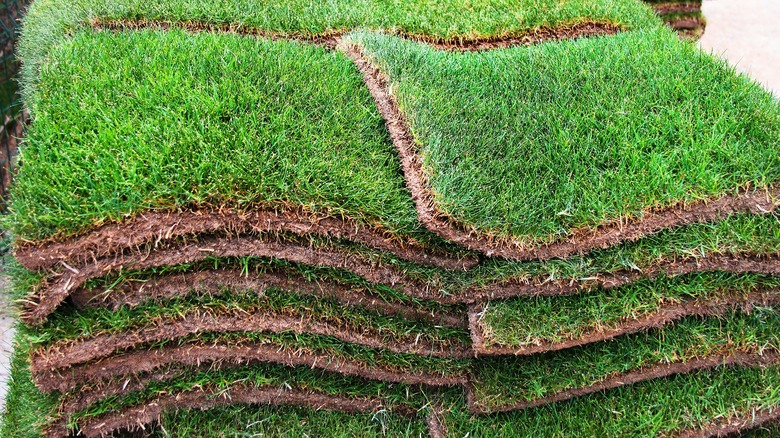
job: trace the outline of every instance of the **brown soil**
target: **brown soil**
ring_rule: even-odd
[[[285,232],[303,236],[316,235],[362,243],[370,247],[389,252],[412,262],[440,267],[451,270],[464,270],[473,267],[479,260],[470,256],[462,258],[439,251],[433,251],[410,239],[403,241],[377,226],[368,226],[347,218],[338,218],[324,214],[307,212],[292,207],[282,211],[272,210],[255,210],[246,212],[201,210],[176,212],[172,211],[152,211],[134,217],[123,222],[104,225],[88,233],[61,241],[29,242],[22,243],[15,251],[15,258],[28,269],[35,270],[52,268],[58,264],[83,265],[93,260],[151,243],[155,245],[179,237],[225,233],[232,236],[240,236],[250,233]]]
[[[306,295],[336,300],[348,306],[357,306],[385,314],[399,315],[407,319],[427,321],[439,325],[457,328],[467,328],[465,315],[435,311],[410,303],[389,302],[361,287],[350,287],[335,281],[320,279],[316,281],[311,281],[298,274],[269,271],[258,273],[246,274],[234,269],[219,269],[215,270],[174,274],[145,281],[129,281],[107,290],[102,288],[90,289],[82,287],[74,291],[71,296],[72,302],[81,307],[107,307],[114,310],[122,306],[136,306],[146,301],[168,299],[195,293],[202,294],[217,293],[225,289],[236,291],[252,291],[260,295],[270,287]]]
[[[37,374],[43,371],[69,367],[90,362],[110,355],[116,351],[129,349],[141,345],[181,338],[190,335],[207,332],[236,332],[307,333],[334,337],[344,342],[400,353],[407,353],[440,357],[474,357],[471,348],[454,339],[440,340],[434,343],[419,340],[413,333],[405,334],[404,340],[390,339],[380,330],[376,331],[370,327],[352,327],[339,320],[322,316],[316,319],[294,309],[288,313],[274,312],[263,309],[231,309],[223,314],[216,314],[209,308],[200,308],[174,319],[159,319],[144,326],[117,333],[106,333],[75,340],[65,340],[32,351],[30,357],[32,374]]]
[[[386,408],[384,401],[370,398],[353,398],[332,395],[304,389],[290,389],[272,386],[257,387],[247,384],[235,384],[227,391],[214,388],[194,390],[160,396],[153,400],[139,405],[129,407],[80,422],[80,432],[87,437],[103,437],[121,430],[135,430],[159,420],[163,413],[180,409],[208,409],[224,405],[238,404],[290,405],[355,413],[371,412]],[[49,436],[67,436],[64,429],[50,429]]]
[[[694,257],[683,259],[660,259],[653,265],[637,270],[622,270],[601,274],[594,274],[588,278],[580,279],[565,278],[551,281],[546,276],[492,283],[478,288],[470,288],[458,294],[454,301],[465,303],[483,302],[498,299],[505,299],[520,296],[553,296],[573,294],[599,288],[610,289],[624,286],[641,279],[651,279],[663,275],[673,277],[698,272],[716,271],[734,273],[753,273],[771,275],[780,275],[780,254],[758,255],[749,254],[715,254],[704,257]]]
[[[780,352],[774,351],[766,351],[762,354],[748,353],[717,354],[684,362],[675,362],[656,365],[642,369],[609,377],[598,383],[590,386],[570,389],[529,401],[522,401],[496,406],[483,406],[477,398],[474,389],[471,385],[467,386],[467,403],[472,414],[483,414],[521,410],[566,400],[605,390],[649,380],[661,378],[676,374],[685,374],[697,370],[707,369],[722,366],[739,366],[748,367],[763,366],[780,363]]]
[[[428,428],[430,438],[445,438],[449,436],[449,432],[445,422],[441,406],[431,406],[426,417],[426,424]]]
[[[660,327],[687,316],[716,316],[723,315],[731,309],[738,308],[745,312],[750,312],[755,306],[766,306],[780,304],[780,289],[764,292],[744,295],[738,292],[719,298],[707,300],[698,300],[664,305],[656,311],[640,318],[626,321],[619,325],[608,329],[597,329],[574,339],[558,342],[541,342],[531,345],[516,346],[490,345],[486,346],[483,326],[481,320],[482,308],[478,306],[472,306],[469,315],[469,322],[474,351],[479,355],[530,355],[571,348],[596,342],[607,340],[622,335]]]
[[[473,51],[484,51],[507,47],[537,44],[549,41],[556,41],[616,34],[624,29],[620,26],[606,22],[587,21],[551,27],[541,27],[518,33],[491,37],[465,37],[439,38],[396,31],[395,35],[429,45],[440,50]],[[97,20],[91,23],[94,29],[115,31],[145,29],[150,28],[164,30],[178,28],[193,32],[228,33],[250,36],[256,36],[273,40],[298,40],[320,45],[330,49],[335,49],[341,38],[347,31],[331,31],[315,35],[298,33],[286,34],[267,31],[236,24],[199,22],[194,21],[168,22],[145,20]]]
[[[271,238],[222,238],[209,237],[168,245],[160,245],[160,248],[136,249],[126,253],[94,260],[86,266],[74,267],[68,265],[58,274],[39,287],[35,294],[25,302],[26,310],[22,317],[26,323],[34,325],[42,323],[72,292],[83,285],[87,280],[104,276],[112,272],[122,270],[137,270],[162,266],[172,266],[199,261],[211,256],[218,257],[242,257],[246,256],[269,257],[311,265],[345,269],[357,274],[372,282],[387,285],[406,284],[405,275],[388,264],[372,263],[357,255],[352,254],[340,249],[312,247],[306,244],[290,242]]]
[[[68,297],[89,279],[98,278],[118,270],[137,270],[162,266],[172,266],[199,261],[209,256],[220,257],[237,257],[248,256],[271,257],[304,264],[344,269],[363,277],[370,282],[389,286],[410,297],[425,300],[437,301],[444,304],[471,303],[522,296],[549,296],[575,293],[599,287],[610,288],[622,286],[643,278],[651,278],[663,274],[672,276],[705,271],[747,272],[780,275],[780,255],[759,256],[748,254],[737,255],[723,254],[680,260],[673,259],[662,261],[643,270],[623,270],[582,279],[563,279],[550,281],[547,276],[500,281],[449,293],[408,277],[404,272],[380,261],[370,262],[361,257],[338,249],[313,247],[283,240],[236,238],[219,239],[210,237],[152,250],[141,250],[95,260],[87,266],[76,268],[70,266],[40,285],[36,293],[25,301],[26,310],[21,319],[32,325],[40,324]]]
[[[254,342],[206,344],[190,342],[182,345],[167,346],[157,349],[142,348],[63,370],[47,370],[34,374],[34,380],[37,387],[44,392],[60,391],[67,392],[77,386],[85,385],[98,386],[101,381],[117,380],[122,381],[135,380],[135,376],[144,373],[150,373],[171,365],[200,366],[207,363],[212,368],[217,368],[226,363],[238,365],[253,362],[268,362],[292,367],[301,366],[374,380],[406,383],[411,385],[448,386],[457,385],[465,383],[465,374],[445,375],[429,372],[394,368],[344,357],[340,357],[303,349],[292,349],[288,346],[275,343],[258,343]]]
[[[626,241],[633,241],[663,229],[699,222],[715,221],[735,213],[765,214],[774,210],[780,205],[780,187],[764,192],[744,192],[690,205],[680,204],[671,207],[647,211],[637,218],[621,220],[591,228],[574,230],[564,239],[541,246],[515,240],[492,238],[466,227],[437,209],[435,195],[431,189],[424,172],[422,160],[406,119],[399,109],[396,99],[389,91],[389,78],[363,55],[359,47],[339,45],[339,49],[352,59],[362,74],[364,81],[384,118],[393,143],[400,156],[407,186],[412,195],[419,219],[428,229],[445,239],[489,256],[495,256],[515,260],[563,258],[601,248],[605,248]]]
[[[656,3],[652,4],[653,9],[661,16],[671,14],[701,13],[701,1],[697,2],[674,2]]]
[[[743,432],[760,427],[767,424],[776,422],[780,417],[780,408],[776,407],[768,409],[767,408],[754,410],[741,416],[733,417],[723,420],[723,419],[700,428],[684,430],[680,432],[677,436],[681,438],[698,438],[721,437],[739,435]]]

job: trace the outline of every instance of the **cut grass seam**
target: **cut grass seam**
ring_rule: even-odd
[[[484,51],[511,47],[532,45],[552,41],[573,40],[590,37],[612,35],[626,30],[625,26],[606,21],[582,19],[569,23],[563,23],[553,26],[541,26],[523,31],[488,37],[472,37],[466,36],[455,39],[447,39],[409,33],[402,30],[395,30],[393,34],[403,38],[428,45],[439,50],[460,51]],[[175,28],[191,32],[228,33],[246,36],[254,36],[272,40],[296,40],[319,45],[331,50],[337,48],[342,36],[351,31],[331,31],[315,34],[294,34],[273,32],[237,24],[194,21],[166,21],[123,19],[125,20],[109,20],[95,19],[89,24],[96,30],[124,31],[129,30],[150,29],[166,31]]]

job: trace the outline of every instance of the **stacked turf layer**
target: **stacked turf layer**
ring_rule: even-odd
[[[33,115],[7,221],[16,238],[15,284],[23,309],[5,435],[82,433],[90,437],[149,427],[184,435],[229,435],[247,429],[269,434],[327,431],[332,434],[526,435],[541,429],[550,435],[707,432],[749,429],[776,416],[780,226],[778,206],[780,106],[758,86],[678,38],[639,0],[472,2],[359,2],[206,3],[193,1],[129,2],[38,0],[28,15],[22,47],[25,100]]]
[[[644,0],[650,4],[660,17],[667,24],[681,35],[688,38],[697,39],[702,35],[705,29],[706,23],[701,10],[702,1],[672,0]]]

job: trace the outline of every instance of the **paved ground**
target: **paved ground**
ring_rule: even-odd
[[[701,47],[708,52],[715,52],[757,80],[780,97],[780,0],[704,0],[703,9],[707,22],[706,30],[701,40]],[[9,302],[4,292],[8,281],[0,268],[0,407],[4,406],[5,395],[8,381],[9,361],[14,331]]]
[[[15,330],[14,325],[15,319],[11,316],[13,315],[11,305],[6,294],[7,286],[9,281],[2,269],[2,259],[0,259],[0,413],[4,410],[9,374],[10,362],[10,358]]]
[[[704,50],[718,54],[761,83],[780,98],[780,0],[703,0],[703,12],[707,22],[706,30],[701,40],[701,46]]]

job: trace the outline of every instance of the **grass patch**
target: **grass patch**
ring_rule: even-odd
[[[714,421],[722,421],[736,415],[748,415],[755,409],[776,407],[780,402],[780,395],[776,390],[780,385],[780,373],[778,367],[758,368],[721,367],[716,369],[675,376],[615,389],[602,394],[593,394],[573,400],[524,411],[496,415],[476,416],[467,415],[462,401],[451,403],[447,425],[452,436],[502,437],[507,436],[524,437],[615,436],[650,437],[669,435],[686,428],[700,427]]]
[[[49,52],[66,38],[66,33],[79,25],[99,19],[139,19],[173,21],[198,21],[214,23],[233,23],[245,28],[297,35],[308,35],[364,28],[396,30],[410,34],[450,40],[517,34],[537,27],[552,26],[589,20],[606,21],[634,28],[654,27],[660,24],[650,8],[635,0],[606,0],[595,3],[584,0],[458,0],[433,3],[419,0],[400,2],[390,0],[372,1],[337,0],[325,3],[294,0],[273,3],[248,0],[206,2],[199,0],[163,0],[151,3],[140,0],[119,1],[81,0],[42,0],[31,6],[26,17],[20,51],[24,63],[23,80],[27,105],[33,103],[39,67],[49,59]]]
[[[642,280],[627,286],[607,290],[601,289],[572,296],[519,298],[510,300],[491,302],[483,311],[481,321],[485,347],[500,346],[519,348],[548,343],[557,343],[579,338],[590,333],[596,333],[617,328],[624,324],[658,312],[662,307],[689,301],[707,301],[725,297],[746,296],[751,293],[764,291],[775,287],[780,295],[780,278],[749,274],[741,275],[717,272],[710,272],[673,278],[663,277],[653,280]]]
[[[480,403],[486,407],[497,407],[520,401],[529,401],[569,389],[586,387],[620,374],[670,362],[683,362],[716,354],[757,353],[764,351],[777,351],[780,346],[780,312],[772,308],[758,308],[749,314],[730,312],[722,318],[709,318],[689,317],[669,326],[643,333],[619,337],[614,340],[596,343],[557,352],[530,356],[490,358],[485,358],[477,363],[475,370],[475,392]]]
[[[25,163],[15,180],[11,204],[13,230],[18,238],[35,239],[78,232],[95,225],[149,209],[167,209],[196,206],[250,209],[260,206],[300,206],[308,210],[343,214],[369,224],[381,225],[392,233],[424,238],[430,234],[420,229],[383,121],[352,63],[342,54],[304,43],[265,40],[234,35],[190,34],[183,31],[96,32],[80,30],[52,53],[52,61],[42,67],[38,107],[22,153]]]
[[[195,369],[185,372],[171,380],[151,382],[142,390],[120,395],[108,397],[73,415],[69,420],[72,424],[85,419],[151,400],[158,396],[179,392],[203,389],[215,394],[229,393],[231,387],[237,384],[250,385],[257,387],[272,386],[311,390],[333,395],[355,398],[362,397],[366,398],[375,397],[383,399],[389,408],[405,405],[420,407],[426,403],[422,393],[406,385],[367,380],[325,372],[319,370],[302,367],[292,368],[268,364],[216,370],[205,370]]]
[[[389,77],[391,86],[419,144],[424,167],[439,208],[449,216],[484,233],[536,243],[549,241],[582,227],[593,227],[605,222],[641,214],[646,209],[734,193],[741,187],[763,188],[780,180],[780,156],[777,145],[780,134],[780,103],[758,85],[720,61],[683,42],[668,29],[654,29],[603,37],[476,53],[449,53],[380,33],[353,33],[348,40],[363,46],[365,51]]]
[[[165,414],[151,436],[160,438],[194,436],[230,437],[247,436],[266,436],[295,438],[305,436],[315,437],[320,436],[352,438],[350,437],[428,437],[428,431],[424,421],[402,417],[389,413],[359,414],[346,414],[337,412],[294,407],[240,406],[230,406],[211,409],[207,411],[187,410]]]

